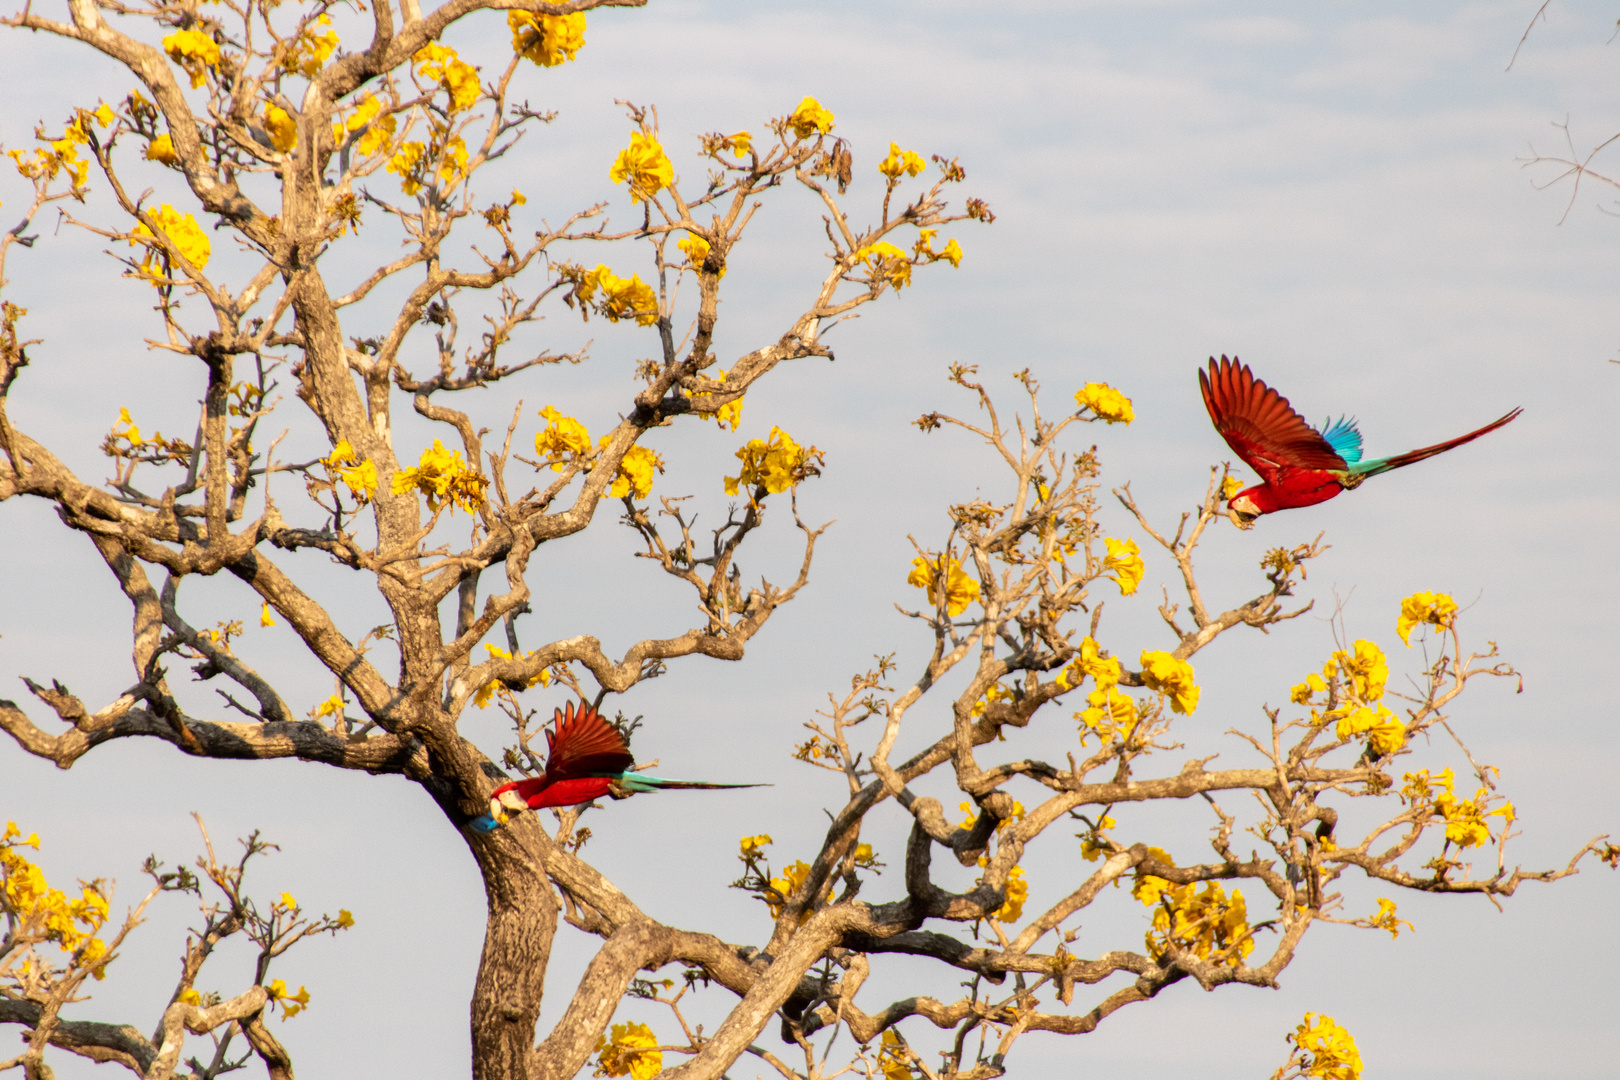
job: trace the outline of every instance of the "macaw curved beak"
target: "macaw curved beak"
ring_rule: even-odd
[[[1233,523],[1240,529],[1246,531],[1252,529],[1254,524],[1254,518],[1251,516],[1242,515],[1239,511],[1229,506],[1227,510],[1227,515]]]

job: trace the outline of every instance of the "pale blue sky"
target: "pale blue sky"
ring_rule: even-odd
[[[1300,593],[1327,610],[1342,596],[1348,633],[1384,642],[1397,678],[1419,666],[1393,635],[1398,599],[1422,588],[1455,594],[1472,641],[1496,640],[1526,682],[1471,689],[1453,715],[1479,758],[1499,766],[1524,830],[1509,855],[1529,868],[1559,865],[1590,836],[1620,826],[1614,712],[1616,475],[1617,239],[1606,193],[1585,188],[1562,225],[1567,189],[1539,194],[1517,157],[1560,147],[1565,117],[1582,147],[1620,130],[1609,7],[1555,4],[1509,73],[1503,71],[1535,4],[1104,4],[653,2],[649,9],[595,15],[579,62],[551,72],[525,68],[520,96],[561,113],[484,185],[523,188],[535,221],[605,197],[627,222],[627,199],[605,176],[627,128],[615,98],[656,104],[678,173],[701,176],[691,136],[752,127],[815,94],[856,146],[851,206],[869,206],[887,142],[958,158],[999,217],[993,226],[953,229],[968,256],[830,335],[838,360],[783,369],[751,394],[740,435],[685,429],[654,433],[651,444],[681,464],[659,483],[720,512],[718,480],[737,442],[779,425],[827,451],[827,472],[801,494],[807,519],[835,519],[804,597],[778,614],[739,666],[688,660],[621,703],[648,718],[636,748],[672,776],[774,780],[760,793],[642,797],[586,816],[597,837],[586,852],[657,916],[740,940],[762,941],[766,920],[731,881],[737,833],[769,831],[786,859],[808,856],[839,793],[833,779],[785,759],[800,722],[876,653],[898,651],[908,681],[926,643],[891,607],[907,601],[908,534],[937,545],[945,506],[994,478],[968,439],[909,427],[920,412],[968,407],[942,377],[949,362],[974,363],[1010,405],[1012,371],[1031,366],[1058,407],[1081,381],[1106,379],[1136,399],[1135,424],[1079,433],[1100,443],[1107,484],[1125,482],[1164,524],[1202,492],[1208,466],[1231,456],[1203,415],[1193,371],[1209,354],[1238,353],[1310,418],[1356,414],[1374,456],[1439,441],[1524,405],[1523,418],[1487,439],[1323,505],[1210,536],[1201,563],[1211,604],[1252,596],[1263,550],[1325,533],[1332,546]],[[195,763],[160,745],[104,747],[64,773],[0,743],[0,813],[41,832],[52,877],[117,876],[121,902],[139,894],[142,857],[188,858],[196,809],[220,842],[259,826],[286,849],[259,868],[264,890],[356,914],[352,933],[300,947],[276,973],[313,991],[313,1007],[281,1031],[305,1075],[457,1075],[466,1065],[466,1005],[483,928],[483,893],[461,840],[411,785],[298,764]],[[1481,899],[1397,897],[1418,930],[1393,943],[1384,935],[1318,926],[1275,992],[1179,986],[1079,1039],[1031,1036],[1019,1044],[1012,1075],[1269,1076],[1303,1011],[1329,1012],[1354,1032],[1372,1078],[1613,1076],[1607,1033],[1620,1007],[1615,874],[1592,863],[1573,881],[1524,888],[1500,915]],[[191,372],[130,342],[154,331],[146,287],[117,279],[97,240],[43,222],[38,246],[14,253],[7,298],[30,308],[35,361],[12,391],[12,417],[91,478],[107,471],[94,449],[123,404],[170,434],[190,434],[193,393],[157,403],[149,387]],[[64,534],[45,507],[5,504],[0,519],[0,677],[61,678],[94,703],[128,684],[127,611],[81,537]],[[685,628],[691,605],[643,564],[627,565],[628,535],[606,520],[532,564],[537,603],[525,639],[593,632],[612,648]],[[1309,615],[1264,637],[1235,632],[1196,659],[1204,700],[1163,767],[1209,752],[1244,761],[1225,728],[1252,724],[1333,647],[1330,627]],[[723,363],[779,335],[820,273],[817,207],[785,192],[732,259],[718,348]],[[649,334],[561,314],[528,340],[561,349],[594,337],[591,363],[491,391],[473,405],[490,428],[503,426],[516,399],[611,423]],[[2,40],[12,76],[0,139],[14,147],[73,102],[122,95],[129,83],[98,58],[15,33]],[[159,908],[79,1016],[151,1026],[171,986],[184,911]],[[1153,554],[1138,603],[1110,603],[1105,643],[1125,654],[1169,644],[1151,609],[1172,568]],[[251,632],[244,646],[299,708],[330,694],[279,630]],[[1122,907],[1087,924],[1078,948],[1138,947],[1142,910]],[[357,633],[381,607],[348,577],[305,560]],[[1143,811],[1124,831],[1197,849],[1204,818]],[[955,999],[954,978],[875,975],[862,1006],[921,990]],[[450,39],[471,58],[498,65],[508,34],[494,14]],[[242,618],[248,601],[233,581],[188,583],[195,610]],[[1077,864],[1065,836],[1030,861],[1037,900]],[[551,1015],[589,955],[577,939],[562,944],[548,982]],[[380,220],[369,219],[352,267],[395,250]],[[892,807],[872,820],[878,850],[898,852],[905,823]],[[788,578],[795,552],[744,560],[745,574]],[[501,733],[493,713],[469,717],[467,732],[494,749]],[[209,984],[233,993],[247,972],[225,956]],[[1415,765],[1467,767],[1438,743]],[[14,179],[0,179],[6,215],[23,197]],[[1376,889],[1352,887],[1350,907],[1371,909]],[[624,273],[637,256],[593,253]]]

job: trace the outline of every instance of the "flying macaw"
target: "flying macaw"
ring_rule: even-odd
[[[468,821],[469,828],[485,833],[493,831],[515,813],[527,809],[584,804],[605,795],[621,800],[637,793],[669,789],[713,789],[754,787],[763,785],[677,781],[648,776],[632,771],[634,760],[622,735],[588,704],[568,702],[566,710],[555,711],[554,730],[547,731],[548,747],[547,765],[543,776],[503,784],[491,793],[490,812]]]
[[[1248,530],[1262,514],[1320,503],[1361,484],[1368,477],[1408,465],[1469,442],[1510,422],[1523,411],[1518,407],[1493,422],[1460,437],[1390,457],[1362,461],[1362,438],[1353,418],[1325,422],[1320,430],[1311,427],[1279,393],[1254,376],[1248,366],[1222,355],[1219,362],[1211,357],[1207,371],[1198,370],[1204,403],[1215,426],[1230,447],[1261,476],[1262,483],[1238,492],[1228,500],[1228,517],[1241,529]]]

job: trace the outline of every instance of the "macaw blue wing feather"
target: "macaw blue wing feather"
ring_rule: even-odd
[[[1352,465],[1360,461],[1362,454],[1362,437],[1354,418],[1341,416],[1337,421],[1330,419],[1325,421],[1320,431],[1324,439],[1345,462]]]
[[[490,814],[485,814],[467,821],[467,827],[479,833],[488,833],[493,831],[500,825]]]

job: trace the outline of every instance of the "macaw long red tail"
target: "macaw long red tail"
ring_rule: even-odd
[[[1471,432],[1444,442],[1389,457],[1377,459],[1352,465],[1349,471],[1354,475],[1369,476],[1385,472],[1420,461],[1464,444],[1505,425],[1521,414],[1523,408],[1515,408],[1507,414],[1493,422]]]

